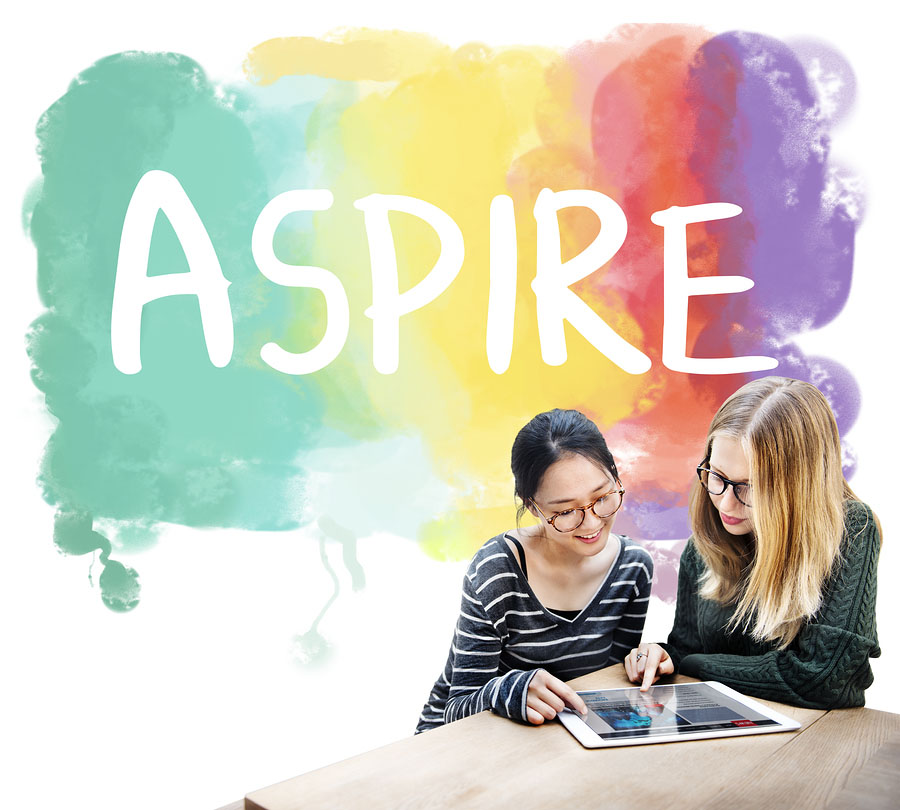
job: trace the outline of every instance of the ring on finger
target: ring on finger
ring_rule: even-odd
[[[642,657],[646,657],[646,653],[642,652],[639,652],[635,659],[636,662],[640,660]]]

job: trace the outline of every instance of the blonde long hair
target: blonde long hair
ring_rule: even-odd
[[[695,544],[707,567],[699,595],[718,602],[737,604],[729,628],[740,628],[758,641],[773,641],[780,648],[786,648],[821,605],[824,584],[839,558],[844,528],[844,501],[857,499],[842,474],[839,432],[831,408],[822,393],[809,383],[782,377],[766,377],[746,384],[727,399],[712,420],[705,445],[708,460],[715,436],[728,436],[741,441],[749,463],[753,505],[749,510],[753,534],[738,537],[725,531],[713,502],[697,480],[691,494],[690,512]]]

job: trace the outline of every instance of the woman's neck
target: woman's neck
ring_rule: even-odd
[[[595,575],[599,568],[606,572],[619,550],[619,541],[616,535],[610,533],[605,546],[599,553],[589,556],[577,553],[546,537],[540,525],[523,530],[519,530],[518,535],[525,545],[531,555],[539,558],[546,573],[553,575],[558,575],[560,579],[570,577],[575,574]]]

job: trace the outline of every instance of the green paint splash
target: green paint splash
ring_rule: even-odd
[[[93,530],[93,521],[91,515],[83,512],[66,512],[61,510],[57,512],[54,528],[54,540],[58,548],[66,554],[79,555],[100,551],[100,560],[104,567],[98,579],[103,603],[112,610],[126,613],[138,605],[140,596],[140,585],[137,572],[116,561],[110,560],[111,544],[105,536]]]
[[[232,90],[213,86],[197,63],[176,54],[120,54],[101,60],[81,74],[40,120],[37,130],[43,177],[27,194],[23,219],[38,250],[38,289],[46,310],[33,324],[26,340],[34,380],[58,424],[47,445],[38,480],[45,499],[57,509],[55,542],[65,554],[101,553],[100,589],[104,603],[113,610],[132,610],[140,596],[137,572],[109,558],[113,550],[140,550],[153,541],[155,525],[163,521],[195,527],[236,527],[257,530],[295,530],[322,515],[306,498],[312,469],[303,458],[324,443],[333,451],[378,437],[362,388],[344,375],[339,398],[328,385],[277,374],[259,361],[259,347],[290,323],[291,339],[316,343],[323,327],[323,313],[304,299],[311,291],[276,287],[260,276],[250,253],[252,228],[261,209],[275,193],[272,183],[303,187],[307,174],[304,135],[314,104],[279,111],[278,127],[260,105]],[[228,281],[235,328],[235,356],[227,368],[215,369],[208,361],[195,297],[181,296],[152,302],[144,308],[141,373],[129,377],[116,371],[111,361],[110,316],[118,248],[125,211],[138,179],[151,168],[169,171],[181,181],[209,233]],[[169,222],[160,214],[155,225],[148,274],[187,272],[189,267]],[[276,239],[276,252],[287,262],[313,265],[310,243],[291,232]],[[347,555],[355,578],[361,577],[352,549]],[[329,430],[325,439],[322,424],[338,425],[347,431]],[[112,542],[97,526],[113,530]]]

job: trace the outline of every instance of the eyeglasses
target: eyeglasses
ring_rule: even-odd
[[[548,518],[532,499],[531,503],[544,519],[556,530],[562,532],[570,532],[579,528],[585,520],[587,510],[591,510],[596,517],[602,519],[609,518],[618,511],[622,504],[625,489],[619,489],[606,494],[586,506],[557,512]]]
[[[711,495],[723,495],[730,485],[737,500],[742,504],[748,507],[752,507],[752,495],[751,484],[744,482],[735,482],[708,469],[701,464],[697,468],[697,473],[701,483]],[[708,459],[702,463],[708,463]]]

